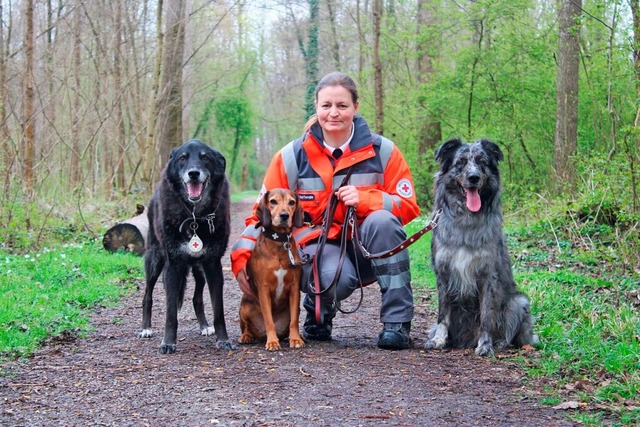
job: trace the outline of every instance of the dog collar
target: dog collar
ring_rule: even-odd
[[[289,242],[290,238],[290,234],[282,233],[280,233],[276,231],[271,228],[262,227],[262,229],[261,233],[266,237],[271,240],[279,242],[285,243]]]

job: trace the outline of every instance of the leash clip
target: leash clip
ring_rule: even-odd
[[[442,213],[442,209],[439,209],[439,210],[435,212],[429,222],[429,226],[430,225],[432,229],[435,229],[436,228],[438,224],[438,220]]]

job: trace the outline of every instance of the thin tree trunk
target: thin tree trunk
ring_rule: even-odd
[[[10,181],[11,171],[15,158],[15,154],[12,149],[10,138],[11,138],[7,123],[7,112],[5,108],[7,104],[6,67],[6,55],[5,44],[4,25],[0,25],[0,142],[2,149],[3,163],[2,165],[5,178],[5,188],[7,188]],[[0,2],[0,16],[4,16],[3,13],[4,8],[2,0]]]
[[[579,34],[580,26],[578,20],[581,10],[582,0],[562,0],[560,4],[559,19],[559,30],[560,34],[558,51],[557,90],[557,105],[554,141],[554,170],[560,184],[573,182],[574,176],[574,169],[571,165],[571,157],[577,153],[578,91],[579,65]]]
[[[23,158],[23,173],[25,180],[25,192],[28,197],[32,197],[34,192],[34,171],[35,149],[35,119],[34,115],[35,109],[33,68],[34,64],[34,0],[26,0],[25,21],[26,21],[25,34],[25,54],[26,56],[25,69],[24,102],[23,125],[23,145],[24,149]]]
[[[432,35],[439,34],[439,31],[435,28],[437,20],[437,2],[430,0],[419,0],[417,7],[417,38],[418,42],[417,47],[418,51],[417,68],[417,80],[420,85],[429,85],[433,72],[433,61],[440,42]],[[422,126],[419,132],[418,145],[418,164],[421,165],[426,157],[427,153],[431,153],[436,146],[442,140],[441,124],[432,113],[428,113],[423,120]],[[424,101],[419,101],[422,111],[428,111],[429,107]]]
[[[340,59],[340,48],[338,40],[339,40],[337,33],[336,24],[335,8],[333,0],[327,0],[327,4],[329,15],[330,25],[332,33],[333,41],[332,51],[333,55],[334,62],[334,66],[336,70],[341,70]]]
[[[358,82],[361,86],[363,83],[364,54],[365,38],[362,27],[362,21],[361,4],[360,0],[357,0],[356,5],[356,17],[359,43],[358,44]]]
[[[80,119],[81,83],[80,79],[81,69],[81,58],[80,54],[81,50],[81,19],[82,11],[78,4],[74,11],[74,29],[73,56],[74,95],[73,100],[71,138],[71,167],[70,186],[74,191],[77,190],[80,180],[80,131],[81,123]],[[77,0],[77,3],[83,0]]]
[[[383,92],[382,73],[382,65],[380,57],[379,49],[383,8],[382,0],[374,0],[373,5],[374,44],[373,50],[374,62],[375,99],[376,113],[376,121],[375,126],[376,132],[382,135],[384,131],[384,121],[383,100],[384,96]]]
[[[182,144],[182,85],[185,27],[185,16],[186,6],[184,0],[169,0],[167,4],[167,18],[163,53],[161,91],[158,114],[160,158],[160,163],[164,164],[169,158],[171,149]]]
[[[144,163],[142,180],[150,189],[155,181],[155,170],[158,163],[159,144],[156,143],[155,138],[156,118],[158,110],[157,100],[162,66],[163,46],[162,14],[163,6],[163,0],[158,0],[156,20],[157,28],[157,48],[155,65],[149,97],[149,108],[146,127],[147,131],[145,145],[143,153]]]
[[[117,131],[117,147],[118,151],[117,155],[116,174],[116,189],[121,191],[126,192],[124,164],[126,145],[126,136],[124,119],[123,114],[123,99],[124,89],[122,83],[122,49],[121,45],[122,41],[122,29],[123,25],[122,12],[122,0],[116,0],[116,9],[114,43],[114,66],[113,70],[114,76],[114,84],[116,92],[115,109],[115,116]]]

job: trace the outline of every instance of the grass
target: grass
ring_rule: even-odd
[[[552,230],[550,224],[536,223],[530,226],[507,228],[508,243],[518,288],[529,296],[536,321],[535,332],[540,336],[540,343],[535,354],[521,353],[511,358],[519,363],[531,378],[544,378],[550,386],[542,403],[553,406],[566,401],[578,401],[587,405],[571,414],[575,421],[589,425],[640,425],[640,303],[638,292],[640,281],[637,274],[628,272],[622,263],[616,264],[617,251],[604,243],[613,238],[612,233],[599,227],[592,227],[586,232],[577,228]],[[430,235],[427,234],[410,248],[414,286],[425,288],[435,311],[437,298],[435,279],[430,263]],[[424,226],[424,219],[418,219],[407,226],[409,235]]]
[[[17,255],[0,250],[0,360],[10,358],[29,356],[45,339],[67,333],[81,334],[89,330],[89,311],[97,306],[116,304],[123,295],[135,289],[134,282],[142,277],[142,258],[129,254],[110,254],[96,242],[88,244],[69,244],[41,250],[31,254]]]

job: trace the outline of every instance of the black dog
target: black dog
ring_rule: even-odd
[[[223,275],[221,261],[227,247],[230,235],[229,184],[225,174],[226,160],[221,153],[197,140],[192,140],[173,150],[162,174],[161,180],[150,202],[148,213],[150,223],[145,260],[146,288],[143,303],[142,331],[138,334],[142,339],[154,336],[151,327],[152,295],[155,284],[162,271],[166,296],[166,317],[164,337],[160,349],[162,354],[175,352],[178,322],[177,315],[184,297],[188,273],[191,267],[195,282],[193,304],[202,335],[216,334],[218,348],[228,349],[233,347],[228,338],[223,309]],[[203,295],[206,277],[214,313],[214,328],[209,328],[204,311]]]
[[[517,291],[513,277],[505,237],[502,231],[502,216],[500,202],[500,181],[498,163],[504,158],[500,148],[494,143],[484,139],[467,145],[456,138],[445,143],[436,151],[435,156],[440,165],[440,171],[436,174],[434,211],[441,211],[432,239],[432,264],[436,273],[438,293],[438,323],[431,328],[425,345],[426,349],[457,348],[475,348],[475,353],[482,356],[494,354],[494,347],[501,349],[510,345],[520,346],[537,343],[537,338],[532,333],[533,322],[528,298],[522,293]]]

